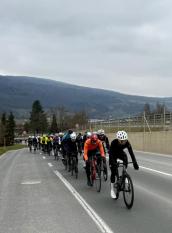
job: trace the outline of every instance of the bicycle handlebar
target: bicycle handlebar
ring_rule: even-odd
[[[121,162],[118,161],[117,163],[118,167],[122,167],[125,165],[123,164],[125,163]],[[133,164],[133,162],[129,162],[126,164]],[[121,165],[122,166],[120,166],[120,165]]]

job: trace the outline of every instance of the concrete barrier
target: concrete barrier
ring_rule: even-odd
[[[131,143],[134,150],[139,150],[143,151],[159,153],[164,154],[171,154],[172,156],[172,131],[162,131],[158,132],[150,132],[152,133],[146,132],[129,132],[128,134],[129,140]],[[108,133],[107,136],[108,136],[110,141],[112,141],[115,137],[115,133]]]

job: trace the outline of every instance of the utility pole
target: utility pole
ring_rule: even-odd
[[[164,132],[165,130],[166,118],[165,105],[164,106]]]

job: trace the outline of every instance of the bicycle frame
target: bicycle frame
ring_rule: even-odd
[[[91,157],[90,164],[90,179],[92,187],[95,181],[96,187],[97,192],[100,192],[101,188],[101,162],[98,166],[98,159],[96,155],[92,155]]]
[[[128,175],[126,166],[125,166],[123,162],[117,162],[117,172],[118,184],[121,192],[122,190],[123,192],[123,188],[122,185],[124,181],[126,173]],[[119,169],[121,166],[122,170],[121,175],[119,175]],[[128,162],[128,164],[131,164],[133,162]]]
[[[71,168],[71,175],[73,176],[74,171],[75,173],[76,180],[78,177],[78,172],[77,159],[77,155],[72,153],[70,156]]]
[[[92,156],[91,155],[90,166],[91,171],[91,175],[93,182],[96,178],[96,173],[97,159],[96,155]]]
[[[131,177],[129,175],[127,172],[127,168],[126,167],[123,163],[119,162],[117,162],[117,173],[116,178],[117,178],[115,182],[114,187],[116,190],[116,200],[118,199],[120,191],[124,192],[123,193],[124,203],[125,201],[126,206],[128,209],[132,208],[134,200],[134,189]],[[119,167],[122,167],[122,171],[120,177],[119,174]],[[131,163],[133,162],[130,162],[127,164]]]

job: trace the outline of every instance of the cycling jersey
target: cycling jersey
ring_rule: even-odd
[[[102,157],[105,157],[104,150],[102,143],[100,140],[97,140],[95,144],[92,144],[91,139],[87,139],[84,145],[84,159],[87,160],[88,160],[88,152],[94,150],[99,149],[100,153]]]
[[[110,147],[108,137],[105,135],[98,135],[98,139],[102,141],[103,145],[105,144],[107,151],[109,152]]]
[[[71,141],[73,140],[69,139],[66,141],[66,149],[67,153],[73,154],[71,153],[77,154],[78,153],[77,148],[76,141]]]
[[[109,164],[113,164],[119,156],[123,154],[124,152],[123,150],[127,148],[131,157],[131,158],[134,164],[136,161],[136,159],[134,154],[133,151],[132,147],[129,141],[127,140],[125,144],[120,144],[118,140],[119,139],[115,139],[111,142],[110,151],[109,160]]]

